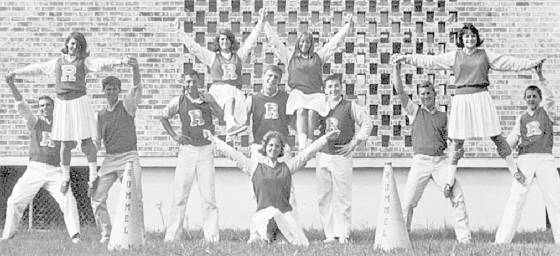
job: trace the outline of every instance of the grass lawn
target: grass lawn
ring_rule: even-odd
[[[109,251],[97,241],[99,236],[92,226],[82,230],[82,243],[73,245],[64,230],[34,231],[23,231],[17,234],[15,238],[6,242],[0,243],[0,255],[138,255],[479,255],[483,256],[500,255],[560,255],[560,248],[552,244],[552,235],[550,231],[520,232],[516,236],[512,245],[493,245],[494,232],[478,231],[473,234],[474,243],[465,245],[455,243],[452,229],[438,230],[414,230],[411,235],[413,251],[400,250],[385,252],[373,249],[375,230],[361,230],[352,232],[350,244],[324,244],[322,232],[315,230],[311,230],[306,232],[311,244],[308,248],[297,247],[285,244],[270,244],[264,243],[246,244],[249,234],[247,230],[221,230],[221,242],[214,244],[205,243],[201,231],[190,231],[185,239],[180,242],[172,243],[163,243],[163,233],[148,233],[145,247],[124,251]]]

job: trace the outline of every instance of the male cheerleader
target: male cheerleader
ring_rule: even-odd
[[[421,106],[414,104],[409,98],[403,87],[401,77],[401,62],[396,62],[394,66],[393,74],[394,78],[394,86],[412,126],[412,144],[414,154],[405,189],[403,209],[403,213],[407,228],[410,231],[411,224],[413,215],[413,211],[421,198],[427,184],[431,180],[439,187],[443,190],[445,183],[448,169],[445,151],[447,147],[447,114],[437,110],[435,103],[436,93],[434,86],[429,82],[423,82],[419,87],[418,95],[421,101]],[[458,180],[453,187],[450,199],[456,220],[455,229],[457,240],[462,243],[466,243],[471,242],[471,233],[468,222],[468,217],[464,200],[463,192]]]
[[[133,75],[133,85],[123,100],[119,100],[119,95],[121,91],[121,80],[113,76],[108,76],[102,80],[102,88],[106,98],[107,104],[102,110],[97,113],[98,127],[98,139],[96,142],[98,150],[102,140],[106,150],[106,156],[98,173],[97,186],[91,197],[91,203],[96,223],[101,232],[101,237],[100,242],[104,243],[109,240],[111,232],[111,223],[106,203],[109,190],[115,181],[123,175],[125,166],[127,162],[132,162],[133,172],[139,200],[142,227],[143,223],[141,168],[139,161],[139,156],[137,150],[137,142],[136,129],[134,120],[137,107],[141,99],[142,90],[141,85],[141,78],[138,63],[135,58],[129,58],[128,64],[132,67]]]
[[[186,207],[192,184],[196,176],[202,201],[203,217],[203,228],[205,240],[209,242],[219,242],[218,210],[215,195],[215,175],[213,148],[211,142],[203,136],[203,129],[214,133],[213,117],[223,119],[223,111],[210,94],[199,92],[197,85],[199,78],[194,70],[184,75],[183,94],[174,98],[170,102],[162,111],[161,122],[164,128],[171,138],[179,144],[178,161],[175,171],[173,204],[171,208],[171,220],[169,221],[165,237],[165,242],[171,242],[179,239],[182,233]],[[177,134],[172,128],[169,120],[179,113],[181,124],[181,134]]]
[[[327,96],[327,103],[330,110],[326,118],[320,121],[320,128],[321,134],[334,130],[340,130],[340,134],[337,139],[329,141],[327,145],[316,155],[317,163],[316,169],[319,209],[326,239],[324,242],[328,243],[337,241],[342,244],[347,242],[351,225],[351,183],[353,164],[351,155],[354,149],[368,138],[373,125],[365,110],[352,101],[346,100],[342,97],[343,88],[340,76],[335,74],[326,77],[324,91]],[[354,129],[357,123],[359,130]]]
[[[35,196],[40,188],[45,188],[57,202],[63,214],[67,230],[73,243],[80,243],[80,226],[76,200],[71,190],[66,193],[60,192],[60,186],[63,181],[62,177],[62,171],[60,167],[60,142],[51,141],[50,135],[52,126],[54,104],[54,100],[47,96],[43,96],[39,97],[39,116],[34,116],[29,106],[23,99],[19,91],[14,83],[14,76],[12,75],[5,78],[16,101],[18,112],[25,118],[27,126],[30,132],[29,161],[26,171],[19,179],[13,189],[12,193],[7,201],[7,207],[6,218],[1,241],[5,241],[14,237],[17,227],[25,209]]]
[[[263,160],[264,156],[258,152],[263,148],[263,136],[270,131],[275,131],[280,133],[284,138],[288,138],[289,134],[289,130],[288,125],[289,121],[289,117],[286,113],[286,105],[288,97],[288,93],[278,88],[278,84],[282,77],[283,73],[281,69],[275,65],[270,65],[265,67],[263,74],[263,83],[262,90],[258,93],[247,98],[246,104],[248,116],[247,120],[252,122],[253,143],[251,146],[251,158],[258,160]],[[293,209],[292,212],[297,215],[295,212],[296,202],[294,187],[292,183],[290,197],[290,203]],[[291,149],[286,142],[283,157],[279,158],[279,161],[286,161],[290,159]]]
[[[553,121],[556,114],[554,96],[548,85],[542,73],[542,63],[535,68],[540,82],[540,86],[531,85],[524,90],[524,97],[527,107],[527,111],[517,118],[515,125],[507,140],[512,148],[517,148],[518,154],[518,167],[526,178],[524,184],[513,180],[509,198],[505,207],[501,223],[497,231],[495,243],[510,243],[520,220],[522,211],[532,182],[536,180],[542,194],[550,219],[553,237],[556,244],[560,244],[560,178],[557,172],[552,152],[553,142]]]
[[[265,12],[261,8],[259,20],[257,24],[240,48],[233,32],[229,30],[220,30],[214,42],[216,50],[214,52],[202,47],[197,43],[188,35],[181,30],[179,32],[179,37],[189,51],[208,67],[213,84],[210,87],[209,92],[216,100],[220,107],[224,109],[224,120],[226,123],[227,134],[231,136],[244,131],[247,127],[243,125],[246,121],[247,113],[244,105],[245,95],[242,90],[242,77],[241,73],[242,67],[242,63],[248,58],[251,51],[256,45],[258,36],[262,31],[264,24]]]

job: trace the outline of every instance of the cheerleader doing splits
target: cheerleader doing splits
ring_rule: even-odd
[[[90,98],[86,95],[86,73],[100,71],[104,68],[119,64],[128,64],[129,58],[90,58],[86,40],[83,34],[79,32],[72,32],[66,39],[62,50],[63,56],[44,63],[38,63],[14,70],[8,74],[8,78],[20,74],[28,74],[32,75],[45,74],[55,76],[56,92],[51,139],[57,141],[62,141],[60,153],[63,173],[63,181],[61,187],[61,192],[66,193],[70,184],[70,172],[71,150],[76,147],[76,141],[81,141],[81,148],[87,157],[89,168],[89,187],[88,194],[92,194],[97,176],[97,150],[92,140],[97,134],[97,125]]]
[[[346,25],[327,43],[320,49],[315,52],[314,45],[315,39],[311,33],[305,32],[300,35],[295,44],[293,53],[282,42],[271,26],[267,23],[264,29],[268,39],[272,42],[281,62],[287,63],[288,83],[291,90],[288,98],[286,111],[288,115],[292,115],[296,112],[296,125],[298,142],[300,149],[305,147],[313,137],[313,133],[316,126],[316,115],[326,116],[330,110],[327,105],[323,91],[322,66],[327,61],[333,56],[338,45],[351,30],[353,23],[352,15],[348,15]]]
[[[444,196],[450,197],[455,178],[457,163],[464,153],[463,145],[465,139],[481,137],[490,137],[497,147],[498,154],[506,160],[507,167],[516,180],[523,184],[525,179],[523,175],[517,168],[511,155],[512,151],[506,140],[502,135],[497,112],[488,89],[490,84],[488,75],[490,70],[507,71],[516,71],[529,70],[542,63],[545,59],[532,60],[522,59],[496,53],[486,49],[479,48],[483,42],[476,27],[471,24],[466,24],[459,33],[457,43],[458,50],[437,55],[395,55],[392,61],[403,61],[408,64],[430,69],[443,70],[452,70],[455,77],[456,92],[452,100],[448,131],[452,142],[449,153],[450,162],[448,176],[444,190]]]
[[[307,246],[309,243],[296,219],[290,204],[290,195],[292,174],[303,167],[317,152],[326,145],[328,141],[336,138],[341,131],[332,130],[317,140],[294,157],[284,162],[279,162],[278,158],[283,156],[286,140],[279,132],[271,131],[263,136],[263,147],[258,151],[265,157],[259,161],[254,158],[249,159],[226,143],[212,136],[209,131],[205,131],[206,136],[215,143],[217,149],[236,162],[238,167],[244,172],[250,176],[257,202],[257,212],[253,215],[251,223],[249,243],[260,240],[272,242],[283,237],[292,244]]]

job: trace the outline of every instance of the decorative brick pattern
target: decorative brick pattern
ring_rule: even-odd
[[[410,126],[391,84],[391,67],[388,59],[393,52],[429,54],[455,50],[456,31],[466,22],[472,22],[479,28],[487,48],[525,58],[546,57],[545,74],[556,93],[555,85],[560,83],[559,24],[558,13],[560,2],[556,1],[430,0],[355,0],[335,1],[303,0],[299,1],[283,0],[246,0],[120,1],[60,1],[8,0],[0,2],[0,73],[4,75],[12,69],[58,57],[65,37],[73,30],[84,31],[92,57],[125,56],[136,56],[140,62],[145,93],[136,118],[139,151],[142,156],[174,156],[178,148],[164,131],[157,117],[160,110],[176,95],[180,93],[180,73],[191,68],[203,72],[207,69],[185,50],[176,37],[173,24],[177,17],[184,22],[186,31],[202,45],[210,46],[219,28],[230,28],[241,41],[248,36],[258,17],[257,9],[267,7],[267,19],[291,48],[301,30],[308,30],[318,36],[317,46],[324,44],[343,26],[343,14],[353,12],[356,23],[352,36],[346,37],[339,50],[324,66],[324,74],[341,73],[346,84],[346,97],[362,103],[373,119],[374,128],[368,141],[357,149],[356,157],[407,157],[411,155]],[[497,106],[504,132],[509,132],[516,116],[523,111],[522,91],[527,85],[536,83],[531,73],[492,72],[490,89]],[[0,86],[0,156],[23,156],[27,154],[28,135],[24,123],[15,110],[12,97],[7,86]],[[447,110],[454,91],[452,74],[405,66],[402,78],[409,93],[415,95],[417,83],[426,79],[434,81],[439,91],[437,102],[442,110]],[[265,65],[279,62],[263,33],[257,46],[243,67],[244,90],[249,94],[261,87],[261,74]],[[36,108],[38,95],[53,94],[54,78],[43,76],[18,76],[16,82],[25,97]],[[111,71],[87,75],[88,93],[92,96],[96,110],[104,104],[100,80],[110,74],[123,78],[123,89],[127,89],[132,81],[130,67],[120,66]],[[467,157],[497,157],[493,143],[488,138],[466,142]],[[240,141],[243,146],[249,143],[249,137],[243,137]],[[171,123],[179,131],[178,118]],[[286,83],[287,75],[281,82]]]

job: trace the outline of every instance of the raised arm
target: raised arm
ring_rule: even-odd
[[[131,116],[135,116],[135,114],[137,107],[140,102],[142,94],[142,89],[141,76],[138,61],[134,58],[129,58],[127,64],[132,67],[133,79],[133,85],[130,89],[123,102],[124,106],[127,111]]]
[[[535,67],[535,69],[539,79],[539,88],[541,89],[543,98],[541,102],[541,107],[543,107],[547,113],[551,121],[555,122],[554,121],[556,114],[555,107],[555,96],[548,85],[548,82],[544,76],[542,72],[542,63]]]
[[[178,135],[173,129],[169,121],[171,119],[178,113],[179,109],[179,103],[180,97],[178,96],[171,100],[167,106],[163,109],[161,113],[160,120],[165,131],[169,134],[172,139],[180,145],[188,145],[191,139],[183,135]]]
[[[264,25],[265,21],[264,22],[265,15],[264,8],[260,8],[262,9],[259,12],[259,20],[256,25],[240,48],[238,49],[237,54],[238,55],[242,62],[244,62],[250,53],[252,49],[256,46],[258,36],[263,30]]]
[[[283,43],[273,27],[267,22],[266,23],[264,27],[264,31],[268,39],[273,45],[277,55],[281,62],[285,64],[288,64],[290,59],[293,54],[293,52],[289,50],[287,46]]]
[[[340,42],[342,42],[346,35],[350,32],[352,27],[354,23],[353,18],[351,14],[350,14],[346,16],[346,23],[344,27],[339,31],[336,33],[334,37],[329,40],[322,48],[316,51],[316,52],[319,56],[323,62],[327,62],[329,58],[333,56]]]
[[[408,117],[413,119],[415,117],[418,106],[415,104],[413,104],[403,87],[401,75],[401,61],[396,61],[398,62],[394,62],[393,69],[393,85],[398,95],[404,110]],[[397,55],[393,55],[392,58],[393,59],[397,57]]]
[[[514,57],[504,54],[500,54],[490,50],[485,50],[489,60],[490,68],[494,70],[503,71],[518,71],[529,70],[535,67],[544,61],[544,58],[533,60],[526,59]]]
[[[291,173],[293,173],[299,170],[306,165],[309,160],[314,157],[317,152],[326,145],[329,139],[333,139],[337,137],[341,132],[337,130],[335,130],[327,133],[318,139],[313,142],[312,144],[305,148],[297,154],[292,158],[285,162],[286,163]]]
[[[245,173],[251,177],[254,172],[258,163],[254,160],[252,160],[246,157],[240,152],[233,148],[223,141],[211,135],[207,138],[214,143],[216,147],[216,149],[222,152],[229,158],[234,161],[241,171]],[[211,133],[209,131],[205,131],[205,134]]]
[[[17,69],[14,70],[9,73],[8,76],[13,75],[39,75],[43,74],[48,75],[54,75],[55,68],[57,60],[58,59],[53,59],[47,62],[31,64],[25,67]]]
[[[35,125],[37,122],[37,117],[33,115],[31,110],[29,106],[23,99],[23,98],[18,89],[15,85],[14,82],[15,75],[8,75],[6,78],[6,82],[10,88],[16,102],[16,107],[19,113],[25,118],[28,129],[32,129]]]
[[[184,30],[179,21],[177,21],[177,36],[180,41],[184,44],[188,51],[201,61],[201,62],[207,66],[211,66],[213,64],[216,54],[216,53],[211,51],[206,48],[201,46],[197,43],[194,40],[191,36],[184,32]]]
[[[456,52],[452,51],[441,54],[433,55],[414,54],[408,55],[399,54],[395,57],[395,61],[403,61],[407,64],[413,65],[419,67],[430,69],[439,70],[451,70],[454,64],[455,60]]]

